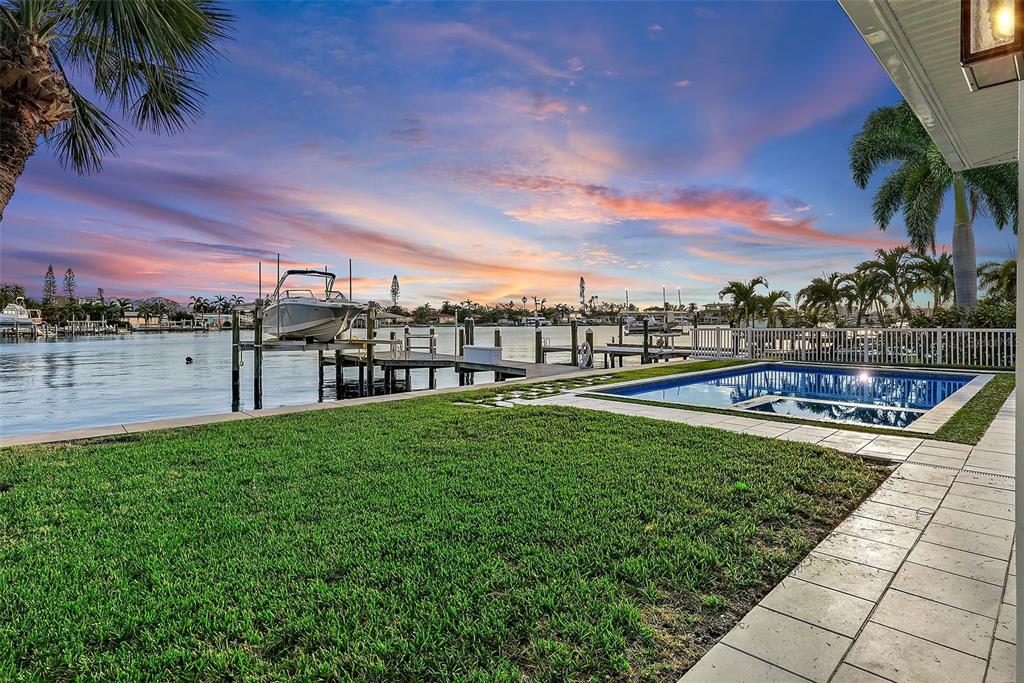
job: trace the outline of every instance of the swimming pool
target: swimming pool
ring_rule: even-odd
[[[603,389],[597,392],[638,399],[701,406],[738,409],[825,421],[904,428],[971,382],[977,375],[968,374],[847,367],[831,367],[784,364],[759,364],[729,370],[691,375]]]

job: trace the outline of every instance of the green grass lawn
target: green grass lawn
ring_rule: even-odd
[[[189,679],[518,680],[671,679],[682,672],[786,573],[880,481],[884,473],[825,449],[658,421],[547,406],[500,410],[458,405],[442,397],[426,397],[65,445],[10,448],[0,452],[0,679]]]

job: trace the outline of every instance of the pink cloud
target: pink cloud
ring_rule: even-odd
[[[813,217],[797,217],[787,213],[786,208],[768,196],[749,190],[733,188],[682,188],[668,191],[633,194],[619,192],[603,185],[582,183],[552,176],[528,176],[481,171],[479,178],[493,187],[529,194],[535,201],[527,207],[509,210],[509,215],[519,220],[538,223],[550,220],[576,221],[586,223],[614,223],[624,221],[650,221],[670,223],[667,232],[679,232],[681,223],[696,222],[702,229],[709,223],[742,228],[760,237],[767,237],[775,241],[812,244],[818,242],[873,248],[893,245],[894,241],[876,236],[832,233],[816,227]]]
[[[752,264],[756,263],[754,260],[727,252],[718,252],[700,247],[693,246],[689,246],[685,249],[690,253],[699,257],[734,264]]]

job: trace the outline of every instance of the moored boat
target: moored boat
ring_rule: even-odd
[[[42,319],[40,311],[36,309],[28,309],[25,305],[25,301],[23,297],[17,297],[15,301],[6,305],[0,312],[0,328],[5,328],[17,330],[23,328],[28,330],[32,330],[38,325],[42,323]]]

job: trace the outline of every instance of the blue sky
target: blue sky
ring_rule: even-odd
[[[525,296],[572,302],[582,274],[591,292],[609,300],[660,301],[662,283],[686,301],[710,302],[725,281],[766,274],[773,288],[795,290],[820,273],[848,269],[877,249],[903,240],[901,223],[882,233],[871,222],[870,195],[850,182],[846,148],[866,115],[875,107],[899,102],[899,94],[835,2],[765,3],[517,3],[453,4],[235,3],[236,35],[205,84],[210,94],[204,117],[185,133],[170,138],[141,133],[98,175],[84,179],[59,169],[45,147],[32,159],[5,214],[2,251],[3,280],[20,282],[36,293],[47,265],[75,268],[81,288],[128,296],[255,293],[257,261],[331,265],[341,271],[354,258],[358,297],[387,299],[392,273],[400,277],[404,305],[451,300],[516,301]],[[983,218],[976,225],[979,260],[1006,258],[1014,239]],[[940,220],[939,242],[948,244],[953,223],[947,210]]]

